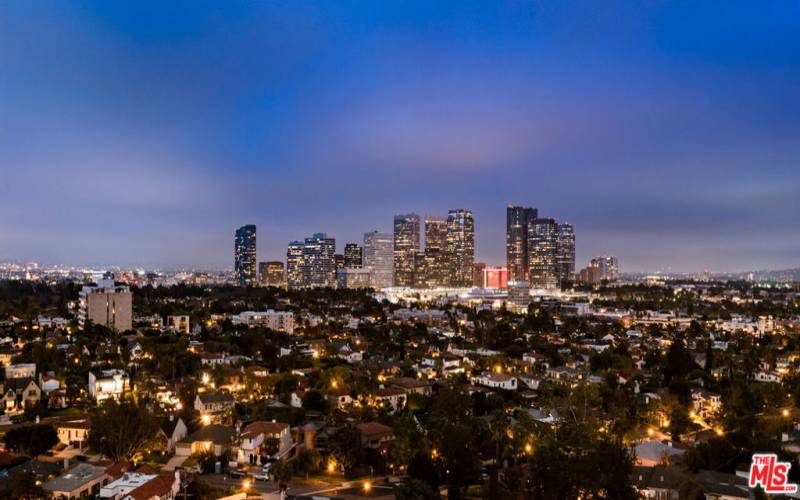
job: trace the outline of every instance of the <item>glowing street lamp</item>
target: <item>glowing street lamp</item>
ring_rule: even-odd
[[[369,493],[371,489],[372,486],[370,482],[369,481],[365,481],[363,485],[363,489],[365,493]]]
[[[201,418],[203,425],[206,426],[210,424],[211,423],[211,419],[210,415],[206,414],[203,414]]]

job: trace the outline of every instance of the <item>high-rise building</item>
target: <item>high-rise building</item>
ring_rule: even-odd
[[[344,267],[354,269],[363,267],[363,256],[362,247],[357,244],[352,242],[346,244],[344,248]]]
[[[494,266],[488,266],[483,269],[483,276],[481,286],[483,288],[491,288],[504,290],[508,288],[508,271],[506,267]]]
[[[305,246],[303,241],[293,241],[288,244],[286,264],[286,275],[288,288],[293,289],[301,288],[304,286],[303,275],[303,263],[304,259],[303,255]]]
[[[558,225],[557,271],[558,277],[559,287],[563,289],[568,287],[573,282],[575,275],[575,235],[573,225],[564,223]]]
[[[236,230],[235,235],[235,277],[240,286],[255,286],[257,278],[256,267],[256,225],[245,225]]]
[[[422,288],[434,288],[445,285],[445,279],[447,272],[446,255],[447,237],[447,217],[426,215],[425,220],[425,243],[424,256],[422,260],[423,273],[422,284]]]
[[[336,281],[335,238],[329,238],[326,233],[315,233],[313,236],[304,240],[302,271],[303,287],[335,287]]]
[[[530,223],[539,217],[537,208],[531,208],[509,205],[507,209],[506,234],[506,255],[509,280],[523,280],[527,279],[527,272],[529,267],[528,236],[528,228]]]
[[[420,249],[420,238],[419,215],[411,213],[409,214],[400,214],[394,216],[394,285],[400,287],[414,287],[416,270],[415,265],[415,258]]]
[[[336,253],[338,254],[334,254],[335,270],[342,269],[345,267],[345,258],[344,254],[340,254]]]
[[[132,326],[132,294],[128,286],[115,285],[114,279],[100,280],[96,286],[83,286],[79,294],[79,305],[78,322],[80,327],[84,328],[87,322],[104,326],[110,329],[120,332],[131,330]]]
[[[484,279],[484,271],[487,267],[486,263],[482,262],[476,262],[473,266],[473,282],[472,286],[476,287],[483,288]]]
[[[594,265],[590,261],[590,265],[580,271],[578,279],[582,284],[587,284],[591,285],[600,283],[603,279],[602,274],[602,270],[598,267]]]
[[[523,280],[517,281],[508,281],[508,292],[507,309],[513,312],[520,313],[526,312],[531,301],[530,292],[530,286],[528,282]]]
[[[359,289],[370,288],[372,285],[372,270],[369,268],[350,268],[347,267],[337,270],[337,288],[342,289]]]
[[[258,267],[259,271],[259,282],[261,286],[270,286],[281,287],[285,286],[284,265],[282,261],[268,261],[266,262],[260,262]]]
[[[618,277],[618,261],[616,257],[612,256],[598,256],[590,261],[589,267],[598,268],[600,273],[600,280],[615,281]]]
[[[558,226],[553,218],[538,218],[528,224],[528,254],[529,266],[528,275],[531,288],[538,288],[552,289],[558,287],[557,253],[558,247]]]
[[[474,220],[471,210],[463,209],[449,210],[447,222],[446,249],[446,265],[447,273],[445,280],[448,286],[457,287],[471,287],[473,282],[474,244]]]
[[[378,289],[392,287],[393,283],[394,256],[393,251],[393,235],[376,231],[364,233],[363,260],[364,267],[369,267],[372,271],[372,287]]]

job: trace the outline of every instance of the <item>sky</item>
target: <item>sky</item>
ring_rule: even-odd
[[[393,213],[445,214],[452,208],[472,208],[476,225],[476,261],[505,264],[505,206],[513,204],[538,207],[539,214],[575,225],[578,268],[594,255],[618,255],[622,271],[727,271],[800,267],[800,2],[677,1],[320,1],[74,1],[6,0],[0,3],[0,258],[74,264],[112,264],[157,267],[197,266],[232,267],[234,228],[249,223],[258,225],[258,260],[284,259],[287,242],[323,230],[336,238],[338,250],[370,230],[391,231]]]

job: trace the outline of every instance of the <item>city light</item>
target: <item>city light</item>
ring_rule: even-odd
[[[201,417],[202,422],[205,427],[211,423],[211,419],[210,415],[206,414],[203,414]]]

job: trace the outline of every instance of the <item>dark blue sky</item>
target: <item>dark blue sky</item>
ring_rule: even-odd
[[[468,207],[475,213],[478,259],[503,263],[505,206],[510,203],[537,206],[542,214],[575,224],[579,267],[593,254],[618,254],[624,270],[730,270],[800,266],[800,3],[714,1],[382,2],[154,1],[74,2],[5,0],[0,5],[0,257],[52,262],[157,265],[231,265],[234,228],[245,223],[258,224],[259,260],[283,258],[287,241],[318,231],[329,231],[341,245],[370,229],[390,230],[393,213],[445,213],[448,208]]]

